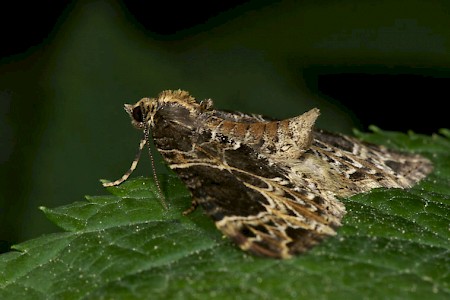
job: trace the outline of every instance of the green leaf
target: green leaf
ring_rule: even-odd
[[[96,299],[100,298],[131,299],[194,299],[203,298],[234,299],[345,299],[376,298],[441,299],[450,298],[449,214],[450,206],[450,131],[444,129],[440,135],[427,136],[386,132],[373,128],[375,134],[357,133],[360,138],[370,142],[381,143],[394,148],[420,153],[430,158],[434,165],[433,173],[416,186],[408,190],[390,189],[378,189],[343,200],[348,212],[336,237],[330,238],[306,254],[285,261],[253,257],[236,248],[228,239],[224,239],[211,221],[199,209],[185,217],[181,213],[190,206],[189,193],[175,176],[162,177],[161,182],[170,208],[166,212],[156,194],[155,184],[149,179],[139,178],[130,180],[118,187],[107,188],[111,195],[88,197],[84,201],[53,209],[41,208],[48,218],[66,232],[47,235],[16,245],[13,251],[0,256],[0,299]]]

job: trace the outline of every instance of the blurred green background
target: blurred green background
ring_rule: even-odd
[[[122,108],[124,103],[134,102],[144,96],[155,96],[162,90],[179,88],[187,90],[198,99],[213,98],[217,108],[259,113],[278,118],[293,117],[315,106],[322,109],[318,127],[349,134],[352,128],[367,129],[368,124],[375,124],[384,129],[405,131],[409,129],[429,134],[449,125],[443,106],[448,97],[450,56],[450,1],[240,1],[203,5],[193,3],[177,4],[170,2],[156,4],[140,1],[99,1],[58,1],[3,8],[2,28],[4,32],[0,62],[0,230],[1,250],[6,251],[9,245],[56,230],[38,209],[39,205],[52,207],[83,200],[83,196],[106,193],[99,182],[99,178],[118,179],[129,166],[136,152],[141,134],[132,128]],[[151,175],[149,160],[144,157],[135,175]]]

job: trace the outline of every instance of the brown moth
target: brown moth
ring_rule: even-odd
[[[188,187],[193,197],[192,207],[186,213],[201,205],[206,213],[214,220],[217,228],[230,238],[242,249],[257,255],[278,258],[287,258],[306,251],[327,237],[335,235],[345,213],[345,207],[338,197],[346,197],[380,187],[393,188],[408,188],[426,176],[433,169],[430,161],[418,155],[402,153],[362,142],[354,138],[313,129],[320,110],[315,108],[299,116],[280,121],[269,120],[261,116],[215,110],[210,99],[199,103],[185,91],[172,91],[164,91],[156,98],[143,98],[134,105],[126,104],[125,109],[131,117],[132,124],[145,133],[140,145],[140,151],[128,172],[120,179],[104,186],[117,185],[126,180],[136,166],[143,146],[150,144],[149,131],[155,145],[171,169],[175,171]]]

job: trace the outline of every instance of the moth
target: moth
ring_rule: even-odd
[[[145,132],[137,156],[128,172],[118,181],[103,184],[107,186],[118,185],[128,178],[137,165],[142,149],[152,141],[170,168],[175,171],[192,193],[192,206],[184,213],[189,213],[199,205],[214,221],[218,229],[244,250],[256,255],[284,259],[303,253],[329,236],[335,235],[345,213],[345,207],[339,199],[380,187],[391,188],[409,188],[433,170],[430,160],[418,155],[402,153],[359,141],[355,138],[314,129],[315,122],[319,115],[317,107],[301,115],[285,120],[271,120],[260,115],[215,110],[211,99],[198,102],[187,92],[180,90],[172,91],[168,90],[161,92],[157,98],[143,98],[133,105],[125,103],[125,110],[129,114],[133,126]]]

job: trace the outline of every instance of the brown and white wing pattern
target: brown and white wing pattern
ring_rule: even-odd
[[[335,191],[338,196],[348,196],[380,187],[393,188],[409,188],[422,179],[432,171],[432,163],[427,159],[419,155],[411,154],[388,149],[383,146],[376,145],[362,142],[358,139],[342,135],[330,133],[322,131],[314,131],[314,141],[311,146],[311,152],[325,162],[339,174],[345,184],[340,187],[349,187]]]
[[[191,152],[177,152],[174,160],[173,151],[160,151],[168,161],[170,166],[188,186],[195,200],[215,222],[217,227],[243,249],[258,255],[281,258],[287,258],[294,254],[303,252],[315,245],[326,236],[334,235],[344,213],[344,206],[331,195],[309,190],[305,183],[296,184],[289,180],[285,169],[261,157],[249,147],[241,145],[238,149],[226,147],[219,142],[211,142],[197,147]]]

